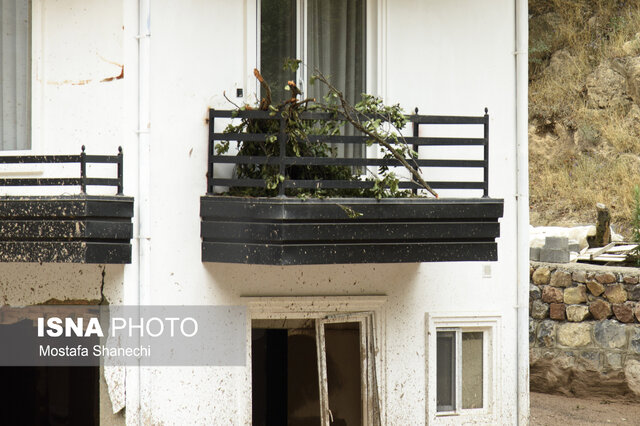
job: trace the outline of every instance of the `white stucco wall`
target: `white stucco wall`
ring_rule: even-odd
[[[380,49],[379,85],[388,102],[401,103],[408,111],[417,106],[423,114],[482,115],[485,105],[491,114],[490,196],[506,200],[498,247],[499,262],[279,267],[201,263],[199,198],[205,191],[208,107],[230,108],[221,94],[242,86],[249,95],[254,85],[247,75],[256,59],[247,54],[255,43],[252,16],[248,16],[248,1],[156,0],[151,5],[150,122],[150,275],[146,289],[141,290],[143,304],[242,304],[244,296],[386,295],[384,340],[386,346],[383,398],[387,424],[424,424],[426,420],[426,373],[425,315],[429,313],[482,312],[499,313],[503,326],[496,349],[501,381],[497,385],[501,424],[515,424],[516,398],[516,366],[515,111],[514,6],[510,0],[405,0],[379,1]],[[112,153],[122,144],[125,154],[125,194],[129,196],[137,180],[137,55],[136,27],[137,3],[66,0],[56,1],[33,0],[41,12],[35,34],[40,37],[34,94],[34,125],[40,130],[33,147],[42,152],[76,152],[83,143],[93,153]],[[251,374],[250,367],[142,369],[141,382],[142,422],[170,424],[249,424],[251,415],[250,396]],[[0,291],[5,291],[11,303],[35,303],[47,297],[95,298],[95,286],[83,287],[88,275],[96,282],[102,270],[98,267],[31,265],[0,265]],[[132,302],[138,282],[130,267],[107,267],[107,276],[115,286],[124,281],[121,290],[114,290],[114,300]],[[28,282],[48,282],[53,291],[31,298]],[[127,424],[138,424],[135,407],[127,407]],[[101,82],[120,73],[124,65],[124,79]],[[491,277],[483,277],[484,266],[491,265]],[[23,283],[19,288],[4,283],[13,280]]]

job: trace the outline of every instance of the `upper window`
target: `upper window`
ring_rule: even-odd
[[[366,52],[366,0],[260,0],[260,67],[262,75],[271,86],[274,100],[279,101],[288,98],[283,88],[288,80],[295,80],[306,96],[320,98],[325,94],[322,87],[308,85],[308,76],[316,70],[329,77],[334,85],[345,94],[348,101],[356,102],[365,90]],[[282,69],[285,58],[300,58],[304,64],[296,75]]]
[[[30,29],[31,11],[31,2],[27,0],[0,0],[0,150],[18,150],[31,149],[30,123],[31,61],[30,57],[31,45]]]
[[[326,94],[327,90],[319,84],[309,85],[309,76],[318,71],[328,77],[334,86],[343,92],[347,101],[354,104],[360,100],[362,93],[366,91],[366,0],[260,0],[259,51],[260,72],[270,86],[274,103],[278,103],[290,97],[290,93],[283,90],[288,80],[294,80],[305,97],[320,99]],[[364,147],[358,144],[336,144],[335,151],[339,157],[361,157],[364,153]],[[286,58],[301,59],[302,65],[296,74],[282,69]],[[347,125],[343,131],[347,135],[353,134],[353,130]]]

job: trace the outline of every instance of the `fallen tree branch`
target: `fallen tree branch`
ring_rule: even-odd
[[[404,155],[400,155],[394,147],[383,137],[379,134],[370,130],[365,127],[358,117],[359,113],[345,98],[342,92],[332,85],[322,73],[316,71],[314,75],[315,79],[326,85],[330,92],[336,96],[340,102],[341,108],[333,108],[334,112],[340,114],[348,122],[352,124],[355,128],[374,140],[380,145],[384,146],[411,174],[415,180],[419,184],[438,199],[438,195],[422,177],[418,169],[409,164]],[[325,108],[331,109],[330,105]]]

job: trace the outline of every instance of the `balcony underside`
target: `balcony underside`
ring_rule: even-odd
[[[133,199],[129,197],[117,196],[92,196],[81,195],[73,196],[0,197],[0,262],[34,262],[122,264],[131,262],[131,250]]]
[[[205,196],[201,198],[202,234],[202,261],[209,262],[284,265],[466,261],[497,261],[497,244],[495,240],[499,235],[499,219],[503,212],[503,200],[488,198],[440,200],[422,198],[376,199],[326,199],[246,198],[219,196]]]

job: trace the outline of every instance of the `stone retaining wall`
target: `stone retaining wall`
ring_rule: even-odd
[[[555,264],[532,262],[530,269],[530,326],[529,330],[531,379],[531,390],[536,391],[569,394],[581,396],[623,396],[630,399],[640,399],[640,268],[618,268],[571,263],[567,264]]]

